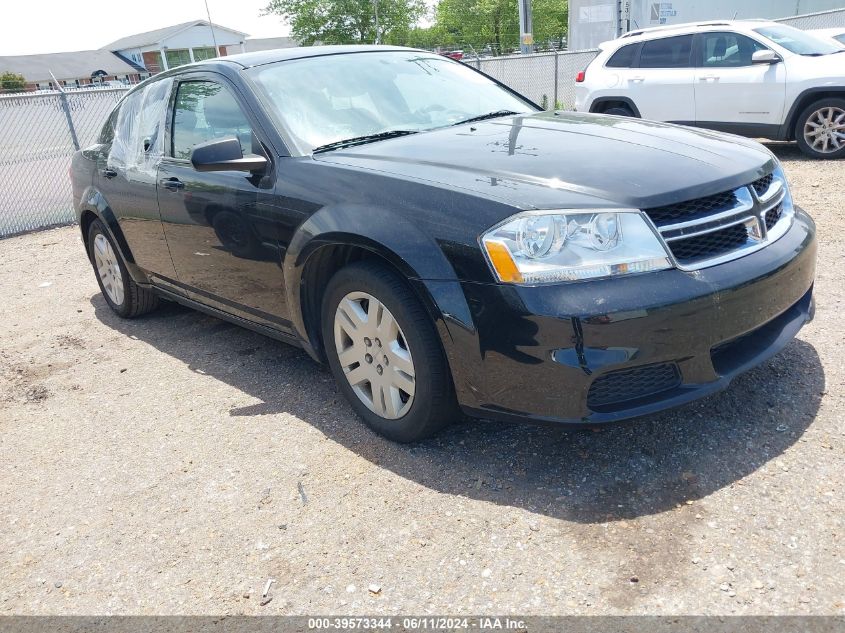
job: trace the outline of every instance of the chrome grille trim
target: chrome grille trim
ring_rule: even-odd
[[[793,213],[786,210],[781,213],[779,219],[770,227],[766,227],[766,214],[784,202],[786,191],[784,182],[774,173],[764,192],[758,194],[757,190],[769,179],[769,175],[732,191],[717,195],[733,196],[735,203],[732,207],[708,215],[705,207],[701,214],[688,213],[693,219],[672,223],[657,221],[649,215],[649,209],[644,210],[664,244],[674,265],[681,270],[693,271],[734,260],[757,251],[784,235],[792,222]],[[709,234],[728,229],[738,225],[745,225],[747,239],[744,244],[712,256],[686,260],[673,252],[672,245],[696,238],[700,240]],[[660,208],[657,217],[665,217],[672,204]],[[695,200],[682,202],[677,205],[687,209],[695,204]],[[715,238],[714,249],[728,244],[719,244],[719,238]],[[681,252],[694,252],[694,248],[677,249]],[[708,202],[714,195],[701,199]]]

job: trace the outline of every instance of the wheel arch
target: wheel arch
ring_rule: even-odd
[[[149,280],[136,263],[131,250],[114,213],[107,203],[101,193],[91,186],[83,195],[82,199],[77,212],[81,235],[87,253],[88,232],[91,224],[94,220],[100,220],[106,228],[119,250],[127,270],[133,281],[139,284],[148,284]]]
[[[845,99],[845,85],[841,86],[831,86],[811,88],[800,93],[791,106],[782,130],[780,135],[786,140],[796,140],[795,129],[797,124],[798,118],[804,110],[817,101],[830,98],[841,98]]]
[[[440,305],[422,280],[458,281],[455,272],[437,243],[405,218],[385,209],[365,209],[352,206],[335,209],[323,209],[309,218],[293,237],[284,259],[286,297],[293,325],[309,354],[321,363],[325,359],[320,324],[320,313],[325,289],[332,276],[349,263],[364,260],[378,261],[404,277],[435,323],[442,342],[448,336],[442,315],[456,308]],[[470,310],[466,307],[461,312],[468,314]]]
[[[590,106],[590,113],[603,113],[609,108],[617,105],[629,107],[636,118],[642,118],[639,110],[631,98],[619,96],[608,96],[596,98]]]

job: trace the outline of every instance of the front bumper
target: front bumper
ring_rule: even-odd
[[[759,251],[728,263],[693,272],[673,270],[615,279],[532,287],[460,283],[466,309],[443,310],[444,343],[461,405],[472,416],[501,419],[524,419],[592,425],[643,415],[689,402],[727,387],[734,378],[780,351],[813,316],[812,292],[816,260],[815,226],[805,212],[797,210],[793,225],[783,237]],[[438,282],[425,282],[436,300],[456,294]]]

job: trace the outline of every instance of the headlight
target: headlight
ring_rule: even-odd
[[[533,211],[516,215],[481,236],[481,245],[498,280],[505,283],[526,284],[537,284],[607,277],[672,268],[667,253],[658,237],[639,211],[624,209],[586,211]]]

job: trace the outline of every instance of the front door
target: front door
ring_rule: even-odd
[[[708,32],[700,34],[699,61],[697,65],[695,86],[696,122],[699,126],[722,128],[728,131],[732,129],[745,133],[739,126],[744,124],[759,127],[760,134],[764,135],[766,131],[762,126],[779,126],[784,119],[786,70],[783,63],[767,64],[752,64],[752,56],[755,51],[768,50],[766,46],[744,35],[730,32]],[[724,123],[733,124],[727,126],[709,125],[713,123]]]
[[[275,232],[277,211],[273,197],[276,165],[254,132],[255,128],[236,92],[221,76],[205,73],[188,76],[175,87],[166,152],[158,170],[158,200],[165,232],[179,281],[196,300],[250,320],[281,329],[289,328],[279,242]],[[238,171],[198,172],[189,161],[194,146],[205,141],[232,136],[239,138],[244,153],[262,153],[270,160],[268,168],[261,174]]]

